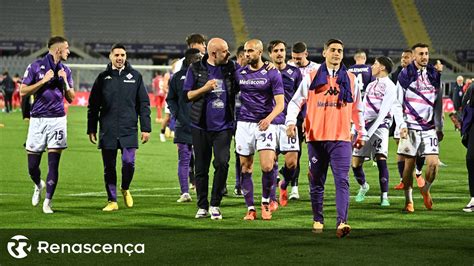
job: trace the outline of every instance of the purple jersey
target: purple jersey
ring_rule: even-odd
[[[284,94],[283,84],[281,75],[279,71],[275,69],[269,70],[265,70],[266,64],[263,67],[255,71],[250,69],[250,66],[246,66],[236,71],[235,78],[239,85],[241,94],[240,98],[241,106],[237,118],[238,121],[253,122],[257,123],[269,115],[272,111],[275,105],[274,96],[280,94]]]
[[[348,70],[348,71],[353,73],[356,77],[356,78],[355,82],[359,83],[360,88],[364,88],[361,90],[362,95],[361,95],[363,99],[363,97],[368,84],[376,79],[372,76],[371,68],[369,65],[361,64],[355,64],[357,65],[352,65]]]
[[[205,99],[205,106],[206,128],[203,130],[212,131],[220,131],[233,128],[233,119],[227,108],[228,103],[227,100],[227,89],[225,84],[221,66],[212,66],[206,62],[208,71],[208,80],[216,79],[218,87],[204,95]],[[191,68],[188,68],[184,85],[183,91],[186,95],[191,90],[195,89],[196,80],[195,79]],[[197,124],[192,123],[193,127],[200,128]]]
[[[291,100],[299,85],[301,83],[302,77],[301,71],[296,67],[287,64],[285,68],[280,71],[282,78],[284,88],[285,102],[285,107],[283,112],[281,113],[273,120],[272,124],[285,124],[285,119],[287,107],[288,104]]]
[[[34,102],[31,108],[31,117],[39,118],[44,117],[61,117],[65,115],[63,99],[66,88],[63,79],[57,75],[60,69],[64,69],[67,75],[67,81],[70,88],[73,88],[73,81],[70,68],[60,62],[55,66],[52,54],[48,54],[43,58],[35,61],[29,65],[25,72],[23,79],[23,84],[28,85],[32,85],[42,80],[46,72],[52,69],[55,73],[53,78],[40,88],[34,93]]]

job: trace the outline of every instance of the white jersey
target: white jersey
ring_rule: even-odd
[[[418,76],[417,80],[412,82],[407,89],[401,88],[403,95],[403,109],[405,121],[409,129],[418,130],[426,130],[435,129],[435,113],[442,112],[442,93],[431,84],[428,78],[426,68],[422,71],[418,70]],[[441,128],[436,130],[442,130],[442,121],[441,123]],[[399,82],[397,86],[400,86]]]
[[[396,117],[395,121],[403,121],[403,115],[401,105],[397,98],[397,87],[388,76],[387,77],[379,78],[368,84],[365,96],[363,101],[364,109],[364,119],[369,139],[379,127],[385,127],[389,128],[392,122],[392,115]],[[406,127],[405,123],[397,124],[398,128]]]
[[[301,73],[303,78],[310,75],[308,74],[313,71],[317,71],[319,68],[321,64],[319,64],[311,61],[310,60],[308,65],[303,67],[300,67],[294,64],[293,62],[289,61],[288,64],[292,66],[298,67]]]

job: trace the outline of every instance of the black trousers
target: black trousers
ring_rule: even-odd
[[[12,103],[12,99],[13,91],[5,91],[5,105],[6,113],[8,113],[12,111],[13,110]]]
[[[466,164],[468,172],[469,189],[471,198],[472,197],[474,197],[474,125],[471,125],[469,131],[469,138],[467,147],[466,160]]]
[[[208,210],[209,206],[208,196],[209,180],[209,171],[212,155],[214,155],[213,165],[215,170],[211,194],[211,200],[210,205],[216,207],[220,206],[223,195],[222,193],[225,186],[228,174],[230,155],[230,147],[232,136],[232,129],[216,132],[211,132],[194,128],[193,127],[192,132],[195,160],[195,173],[196,189],[198,201],[197,204],[199,208]]]

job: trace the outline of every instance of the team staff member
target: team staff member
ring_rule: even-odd
[[[207,48],[207,53],[202,60],[191,65],[187,72],[183,90],[187,97],[192,103],[190,116],[192,124],[192,134],[195,157],[195,175],[198,210],[194,218],[206,218],[211,214],[211,219],[216,220],[222,219],[220,205],[228,173],[230,154],[230,144],[232,138],[236,88],[234,81],[235,64],[228,59],[230,55],[226,41],[220,38],[214,38],[209,41]],[[214,156],[213,165],[215,169],[211,195],[210,207],[208,197],[209,177],[209,169],[213,152]]]
[[[118,210],[116,191],[117,176],[116,171],[116,158],[118,148],[122,153],[122,179],[121,190],[124,197],[125,205],[129,208],[133,206],[133,199],[129,191],[129,187],[132,180],[135,168],[135,154],[138,147],[137,123],[140,116],[141,140],[144,145],[149,139],[151,130],[150,105],[148,94],[142,79],[142,75],[127,62],[126,47],[121,44],[113,44],[109,56],[111,61],[104,72],[99,74],[95,81],[90,94],[88,110],[88,124],[87,133],[91,142],[96,145],[97,139],[97,122],[100,126],[98,147],[102,152],[105,185],[109,201],[102,211],[111,211]]]

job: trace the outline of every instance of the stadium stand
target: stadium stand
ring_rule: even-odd
[[[290,4],[284,0],[263,1],[253,0],[242,0],[242,5],[250,37],[260,38],[266,42],[276,38],[280,38],[291,44],[298,41],[305,41],[311,46],[321,47],[324,42],[331,38],[338,38],[344,41],[346,46],[356,48],[404,48],[406,43],[389,0],[373,1],[366,0],[360,1],[343,0],[339,1],[298,1]]]
[[[422,0],[416,0],[416,5],[431,38],[434,47],[439,50],[441,49],[447,51],[451,50],[474,49],[473,15],[474,5],[474,1],[454,0],[448,2],[441,0],[432,0],[428,1]]]
[[[64,0],[65,27],[66,35],[74,41],[87,42],[107,41],[112,42],[166,43],[183,44],[186,36],[193,32],[203,33],[209,37],[219,36],[227,40],[232,44],[234,40],[232,28],[227,11],[226,1],[215,1],[211,0],[197,1],[175,1],[171,0],[155,1],[138,0],[132,2],[125,0],[106,0],[102,1],[88,0],[79,1],[69,0]]]
[[[24,0],[20,1],[14,0],[2,0],[0,10],[0,39],[11,40],[26,40],[43,41],[50,37],[50,23],[49,6],[48,1],[36,0]]]

